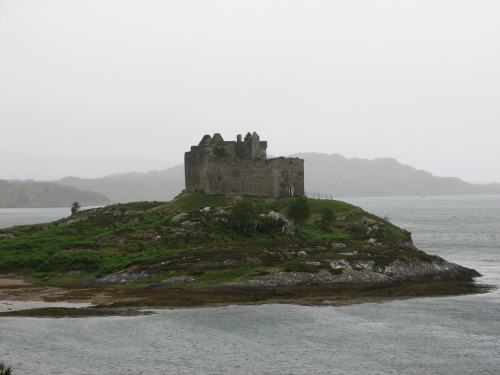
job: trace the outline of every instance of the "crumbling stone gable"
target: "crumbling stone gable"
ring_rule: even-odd
[[[270,197],[291,196],[304,196],[304,160],[297,158],[278,158],[266,159],[267,141],[260,141],[258,133],[248,133],[243,139],[239,134],[236,141],[224,141],[221,135],[217,133],[212,137],[208,135],[204,136],[198,146],[192,146],[190,151],[185,153],[185,170],[186,192],[192,192],[196,190],[201,190],[210,195],[220,194]]]

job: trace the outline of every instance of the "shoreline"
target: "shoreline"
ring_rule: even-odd
[[[374,285],[326,285],[237,289],[233,288],[179,289],[168,288],[154,289],[121,289],[109,287],[55,287],[37,286],[26,282],[10,284],[0,278],[0,300],[8,309],[0,309],[0,317],[46,317],[51,318],[149,315],[156,309],[219,307],[238,304],[254,305],[258,304],[279,303],[318,306],[338,306],[365,303],[381,303],[401,299],[432,297],[441,297],[487,293],[492,290],[493,286],[477,284],[472,281],[442,280],[410,280]]]

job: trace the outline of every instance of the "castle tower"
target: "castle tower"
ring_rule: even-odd
[[[224,141],[221,135],[217,133],[212,137],[206,134],[197,146],[192,146],[190,151],[185,153],[185,170],[186,192],[192,192],[196,190],[202,190],[207,194],[242,195],[267,197],[294,196],[304,195],[304,160],[297,158],[279,158],[267,159],[266,153],[267,147],[267,141],[260,141],[259,135],[255,132],[251,134],[247,133],[243,140],[241,135],[237,135],[237,141]]]

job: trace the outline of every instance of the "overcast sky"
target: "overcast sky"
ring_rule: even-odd
[[[263,0],[163,0],[0,0],[0,178],[25,178],[48,179],[66,176],[95,177],[114,172],[161,169],[183,162],[183,154],[205,134],[221,133],[225,140],[235,140],[237,135],[256,130],[268,143],[268,153],[276,156],[302,152],[318,152],[370,159],[388,157],[440,176],[456,176],[471,182],[500,182],[500,1],[420,0]],[[94,167],[83,166],[89,160]]]

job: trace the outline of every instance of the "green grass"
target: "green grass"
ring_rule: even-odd
[[[180,196],[176,199],[163,205],[156,208],[156,209],[166,211],[190,211],[200,209],[208,206],[217,207],[223,207],[231,204],[234,202],[229,197],[222,195],[207,195],[200,191],[193,192],[195,193],[184,194]]]
[[[220,284],[230,282],[249,275],[254,273],[262,268],[252,267],[247,267],[234,267],[218,269],[206,271],[201,274],[198,278],[198,282],[207,282],[211,284]]]
[[[33,277],[30,281],[38,285],[59,287],[67,285],[72,283],[78,280],[89,277],[94,276],[94,273],[67,273],[59,274],[52,272],[47,272],[45,273],[41,272],[33,275]]]
[[[287,258],[289,250],[324,247],[325,250],[311,250],[304,259],[334,258],[336,254],[348,250],[329,246],[333,243],[340,242],[348,244],[349,249],[357,249],[359,258],[366,258],[369,251],[381,263],[390,261],[390,257],[401,256],[425,256],[419,252],[400,246],[410,238],[409,233],[376,216],[344,202],[308,199],[312,215],[306,223],[292,235],[280,233],[282,223],[263,216],[258,217],[255,231],[243,234],[232,221],[230,212],[212,213],[200,212],[200,207],[227,207],[235,204],[231,197],[223,196],[209,196],[199,192],[182,195],[170,202],[137,202],[116,205],[80,212],[70,217],[46,224],[13,227],[0,230],[0,234],[7,234],[15,238],[0,237],[0,272],[13,272],[39,275],[52,273],[55,282],[62,285],[85,275],[105,276],[133,265],[148,265],[166,261],[172,271],[184,272],[181,264],[197,260],[201,261],[232,260],[260,258],[262,267],[304,267],[292,259]],[[217,283],[235,279],[255,270],[254,266],[234,266],[204,270],[200,278],[205,281]],[[283,198],[271,202],[261,198],[250,198],[260,214],[266,214],[272,209],[286,214],[291,198]],[[359,223],[364,216],[384,223],[384,229],[366,236],[366,227]],[[320,225],[321,211],[325,208],[330,208],[340,220],[333,220],[327,227]],[[195,225],[183,225],[183,221],[172,220],[180,211],[189,214],[186,220]],[[386,244],[384,252],[366,241],[371,237]],[[154,279],[143,283],[155,283]]]

